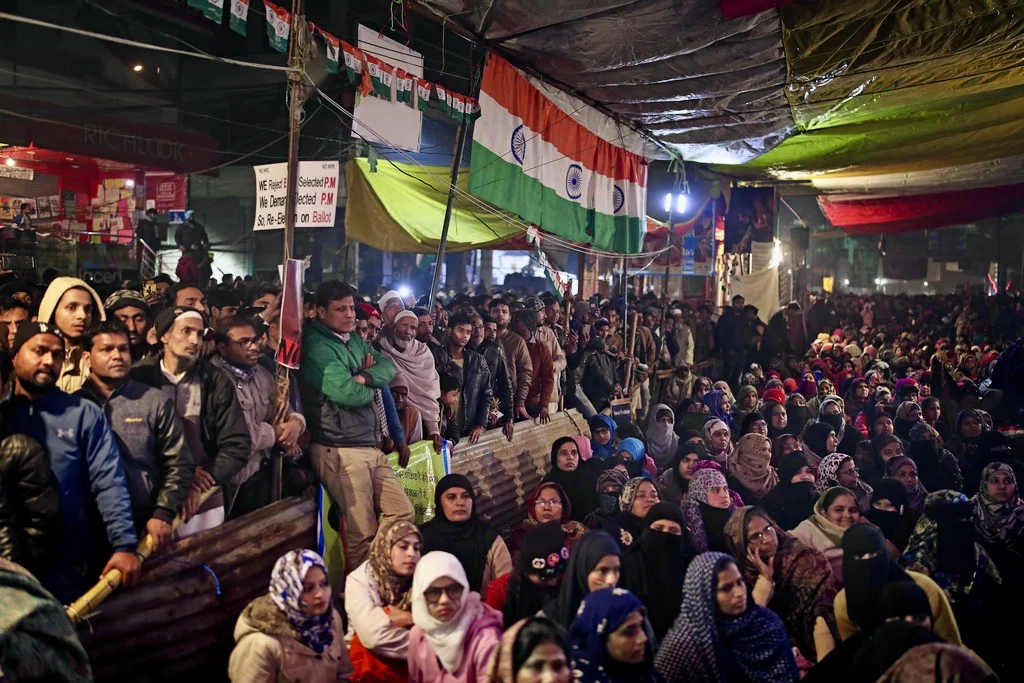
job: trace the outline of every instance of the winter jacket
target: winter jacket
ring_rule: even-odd
[[[142,531],[151,517],[170,523],[181,508],[193,480],[196,462],[184,438],[182,422],[171,399],[159,390],[128,378],[105,400],[94,391],[91,381],[76,394],[100,406],[106,416],[118,445],[131,499],[136,529]]]
[[[441,666],[436,655],[427,641],[422,630],[418,626],[413,626],[410,637],[408,663],[410,683],[487,683],[487,670],[489,661],[502,635],[503,627],[503,616],[500,612],[482,602],[476,593],[471,593],[467,599],[478,603],[480,612],[467,631],[463,647],[463,659],[458,669],[453,672],[445,671]]]
[[[526,344],[529,352],[534,370],[532,380],[527,397],[526,404],[532,406],[547,407],[556,394],[554,390],[555,382],[555,371],[550,352],[546,344],[534,338]]]
[[[718,328],[718,339],[724,351],[735,353],[744,353],[749,336],[749,324],[744,314],[738,313],[733,308],[726,308],[720,316],[717,324]]]
[[[179,248],[183,247],[188,250],[199,250],[204,251],[208,249],[209,245],[209,238],[204,226],[197,221],[193,220],[188,220],[180,225],[175,234],[175,243]]]
[[[497,398],[498,408],[502,414],[502,422],[513,422],[514,406],[513,385],[510,377],[507,359],[505,355],[504,348],[500,342],[483,341],[475,350],[483,355],[488,364],[490,375],[490,381],[492,389],[492,398]]]
[[[81,279],[70,277],[58,277],[48,286],[39,307],[38,321],[54,324],[54,314],[60,300],[67,291],[73,288],[81,288],[88,292],[94,303],[92,318],[93,324],[106,319],[103,303],[96,291]],[[82,355],[82,349],[76,345],[66,343],[66,352],[57,385],[62,391],[70,394],[82,388],[89,374]]]
[[[601,411],[608,407],[616,382],[616,359],[604,351],[587,352],[581,364],[580,373],[580,386],[597,411]]]
[[[222,487],[229,487],[234,478],[246,465],[252,449],[251,440],[233,384],[222,372],[203,360],[199,360],[191,372],[197,373],[201,386],[201,438],[207,462],[203,463],[201,455],[193,453],[195,464],[204,467]],[[131,371],[131,378],[149,386],[160,389],[169,383],[160,366],[161,357],[152,357],[140,362]]]
[[[0,440],[0,557],[24,566],[30,570],[38,570],[52,560],[60,524],[59,492],[45,452],[39,443],[24,434],[13,434]]]
[[[689,326],[680,323],[676,325],[673,331],[673,336],[677,350],[673,357],[673,361],[676,367],[683,365],[693,366],[694,361],[695,349],[695,345],[692,332]]]
[[[498,332],[498,340],[503,346],[508,363],[509,374],[514,391],[513,393],[516,405],[525,404],[533,376],[533,366],[525,341],[517,334],[507,329]]]
[[[375,581],[369,573],[369,562],[365,561],[345,578],[345,608],[348,620],[349,630],[347,638],[350,642],[356,635],[364,647],[380,659],[398,659],[404,663],[408,654],[410,630],[395,626],[383,608],[378,588]]]
[[[319,654],[301,642],[297,631],[292,627],[284,613],[276,606],[269,595],[263,595],[249,603],[237,620],[234,632],[235,645],[229,660],[228,672],[231,683],[349,683],[353,669],[347,652],[340,614],[332,608],[334,638],[331,645]]]
[[[374,349],[353,332],[345,341],[317,320],[308,326],[303,337],[303,355],[299,377],[304,414],[314,442],[322,445],[336,447],[377,447],[381,433],[374,403],[375,390],[389,385],[395,374],[395,368],[389,357]],[[375,365],[363,370],[363,361],[367,353],[375,359]],[[366,381],[365,385],[354,380],[356,374],[362,375]]]
[[[479,426],[486,429],[492,394],[490,379],[490,371],[486,361],[482,355],[465,347],[462,370],[463,380],[460,406],[461,414],[457,420],[462,427],[460,435],[465,435],[474,428]],[[434,350],[438,373],[449,372],[459,368],[449,356],[447,347],[438,347]]]
[[[553,389],[550,402],[559,402],[561,379],[561,373],[567,368],[567,362],[562,343],[559,342],[558,337],[553,329],[542,325],[537,328],[535,335],[535,339],[539,342],[545,345],[550,353],[553,370]]]

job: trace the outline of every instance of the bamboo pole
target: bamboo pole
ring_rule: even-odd
[[[122,584],[123,577],[120,570],[114,569],[101,577],[100,581],[79,598],[65,608],[68,618],[74,623],[78,623],[89,616],[108,597]],[[138,544],[136,553],[143,562],[153,554],[152,537],[148,534]],[[200,506],[208,500],[220,487],[214,486],[200,495]],[[176,530],[184,523],[179,513],[172,521],[172,531]]]
[[[631,332],[630,330],[629,350],[626,370],[624,392],[625,397],[631,398],[632,380],[632,374],[634,359],[633,357],[637,332],[638,316],[638,312],[633,313]]]

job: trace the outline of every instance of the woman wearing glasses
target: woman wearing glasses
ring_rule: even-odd
[[[540,484],[529,497],[527,504],[527,519],[513,528],[510,534],[508,547],[514,566],[525,537],[529,530],[543,524],[554,521],[559,521],[564,535],[564,545],[571,550],[572,546],[588,529],[582,524],[572,519],[572,506],[564,490],[557,484],[549,482]]]
[[[838,590],[829,563],[820,552],[789,535],[760,507],[748,506],[737,509],[726,524],[726,535],[729,551],[734,557],[756,603],[773,611],[781,618],[791,641],[805,659],[811,662],[818,662],[834,647],[836,631],[833,609],[833,603]]]
[[[850,456],[842,453],[832,453],[824,458],[818,466],[818,475],[816,485],[816,491],[819,496],[831,487],[843,487],[854,493],[858,508],[862,514],[867,513],[871,507],[873,488],[860,478],[859,471],[854,459]]]
[[[414,683],[484,683],[487,679],[488,662],[502,635],[502,616],[500,612],[482,602],[478,593],[470,590],[466,574],[458,559],[452,554],[436,551],[425,554],[415,569],[412,588],[412,621],[408,654],[409,682]]]

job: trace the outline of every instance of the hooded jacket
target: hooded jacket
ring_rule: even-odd
[[[39,307],[38,321],[54,324],[54,315],[60,300],[70,289],[79,288],[88,292],[94,303],[93,323],[107,320],[102,301],[96,291],[81,279],[70,277],[58,277],[52,281],[46,290]],[[65,338],[65,357],[57,384],[58,388],[68,393],[74,393],[83,387],[90,371],[82,359],[82,350],[77,343],[71,343]]]

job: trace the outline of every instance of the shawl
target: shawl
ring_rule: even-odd
[[[679,471],[679,465],[686,457],[692,453],[697,455],[698,461],[704,454],[704,449],[703,444],[693,443],[683,443],[673,456],[671,461],[668,475],[678,490],[680,496],[685,496],[688,490],[690,480],[683,477]],[[662,479],[665,478],[663,474]]]
[[[838,432],[830,425],[823,422],[817,422],[808,425],[805,427],[802,439],[804,447],[804,452],[807,456],[812,468],[816,470],[820,465],[824,458],[829,454],[826,450],[828,435],[832,432],[836,432],[838,439]]]
[[[632,545],[640,536],[644,528],[643,518],[635,516],[631,510],[641,483],[648,482],[654,485],[653,481],[644,477],[637,477],[630,480],[623,489],[619,497],[619,514],[604,528],[624,549]]]
[[[725,509],[711,507],[707,503],[709,488],[719,486],[728,486],[723,472],[713,468],[705,468],[694,472],[682,508],[687,527],[692,537],[695,548],[702,552],[711,547],[712,538],[722,535],[726,521],[736,506],[732,500],[729,508]]]
[[[831,491],[839,488],[855,498],[855,494],[847,489],[840,487],[833,487],[828,489],[820,495],[814,506],[814,513],[806,522],[812,526],[814,531],[823,536],[836,547],[840,547],[842,538],[846,530],[831,522],[827,517],[826,511],[824,507],[824,501]]]
[[[838,591],[829,563],[821,553],[784,532],[776,521],[760,508],[748,506],[737,509],[727,523],[725,529],[727,545],[750,588],[754,586],[758,576],[758,569],[747,557],[749,542],[747,535],[747,525],[752,516],[759,516],[775,529],[779,547],[771,563],[774,591],[767,607],[780,617],[791,640],[809,661],[818,661],[813,636],[816,619],[821,616],[829,624],[834,624],[833,602]]]
[[[679,438],[674,431],[675,415],[666,404],[656,404],[650,412],[651,417],[646,434],[647,453],[654,461],[659,471],[666,469],[679,444]],[[668,411],[672,416],[672,422],[668,424],[661,423],[656,417],[663,411]]]
[[[919,513],[923,510],[925,498],[928,492],[918,477],[917,483],[911,488],[907,486],[908,502],[911,511]],[[908,465],[914,468],[915,474],[917,471],[917,465],[915,461],[906,455],[902,455],[891,459],[887,464],[887,475],[893,478],[897,478],[896,473],[902,467]]]
[[[841,486],[838,482],[837,475],[838,471],[847,459],[852,460],[851,456],[840,453],[833,453],[824,457],[818,465],[817,476],[815,483],[815,491],[819,496],[824,493],[827,489],[832,487]]]
[[[564,628],[568,628],[576,617],[582,600],[589,592],[588,575],[597,566],[601,559],[607,556],[621,557],[620,547],[614,539],[603,531],[593,530],[587,532],[574,547],[570,555],[564,578],[554,601],[545,606],[543,611],[545,615]]]
[[[856,419],[857,414],[865,407],[865,401],[856,396],[856,391],[859,386],[867,383],[866,378],[858,377],[853,379],[848,390],[844,395],[844,399],[846,410],[846,415],[852,420]]]
[[[806,456],[802,451],[794,451],[780,458],[778,468],[780,482],[768,495],[760,501],[760,505],[778,522],[784,530],[791,530],[813,514],[813,507],[817,497],[814,491],[814,482],[801,481],[794,483],[791,479],[805,466],[810,466]]]
[[[599,460],[604,460],[614,457],[616,453],[615,447],[613,446],[615,433],[617,426],[610,416],[602,414],[598,414],[591,417],[588,424],[592,435],[596,428],[607,428],[610,432],[610,437],[608,443],[602,445],[591,439],[591,444],[593,455]]]
[[[596,491],[600,492],[607,484],[612,484],[616,490],[608,493],[598,493],[598,507],[585,518],[584,525],[591,529],[598,529],[603,527],[613,519],[619,512],[619,495],[629,479],[628,475],[622,469],[612,468],[603,471],[597,478]]]
[[[468,582],[468,590],[479,591],[481,586],[488,555],[498,535],[494,529],[478,518],[476,510],[476,495],[470,481],[462,474],[448,474],[437,483],[434,496],[435,508],[439,515],[421,526],[420,530],[423,538],[423,549],[425,553],[432,551],[443,551],[456,557],[464,569]],[[451,488],[464,488],[473,499],[473,509],[469,519],[461,522],[451,522],[445,517],[441,503],[442,493]]]
[[[485,679],[489,683],[515,683],[518,673],[515,669],[514,659],[516,655],[516,645],[520,634],[527,625],[537,624],[542,625],[544,630],[554,634],[558,634],[554,641],[562,648],[566,649],[565,636],[560,631],[559,627],[545,617],[531,615],[513,623],[503,634],[489,661]],[[570,660],[569,652],[566,651],[566,660]]]
[[[720,463],[727,462],[732,451],[731,442],[727,442],[725,450],[717,451],[713,449],[711,439],[713,433],[720,430],[725,429],[729,431],[731,436],[732,431],[727,422],[720,419],[710,419],[704,425],[701,432],[705,443],[707,455]]]
[[[770,465],[771,453],[771,442],[769,438],[755,433],[751,433],[741,437],[728,464],[729,471],[755,498],[761,498],[768,494],[779,482],[777,471]],[[767,455],[761,454],[761,449],[766,443],[768,447]]]
[[[970,681],[974,683],[996,683],[999,679],[989,666],[975,656],[967,649],[944,643],[932,643],[913,647],[908,651],[878,679],[877,683],[953,683],[963,681]]]
[[[286,617],[299,636],[299,640],[307,647],[319,655],[333,643],[334,634],[332,629],[333,617],[331,608],[324,615],[309,615],[300,608],[300,598],[303,592],[303,583],[309,570],[319,566],[325,576],[329,576],[324,560],[315,552],[308,550],[293,550],[278,559],[274,565],[269,586],[269,594],[272,601]]]
[[[427,425],[437,425],[439,421],[439,412],[440,384],[433,353],[427,345],[415,339],[410,342],[405,350],[401,351],[385,336],[379,336],[381,350],[393,361],[396,371],[405,375],[408,379],[408,400],[411,405],[419,410],[423,421]]]
[[[725,392],[716,389],[707,392],[703,398],[703,403],[708,407],[710,415],[726,423],[729,427],[731,431],[735,431],[735,426],[732,418],[731,409],[729,413],[723,412],[723,402],[727,397]]]
[[[603,588],[586,596],[580,605],[578,616],[574,620],[569,630],[569,635],[572,645],[573,680],[591,683],[640,683],[658,681],[653,665],[653,639],[643,603],[630,591],[620,588]],[[638,610],[645,614],[645,628],[648,633],[644,662],[634,665],[628,665],[617,662],[608,655],[607,638],[624,623],[628,617]]]
[[[708,552],[697,556],[687,569],[680,615],[659,648],[654,664],[667,683],[704,683],[714,681],[744,680],[754,683],[794,683],[799,680],[799,674],[783,624],[773,611],[748,601],[748,608],[743,615],[730,619],[720,619],[716,612],[717,569],[733,558],[723,553]]]
[[[419,530],[413,523],[403,520],[396,520],[381,527],[370,543],[368,572],[376,585],[383,607],[394,606],[400,610],[409,611],[411,596],[412,576],[400,576],[394,571],[391,560],[391,548],[400,540],[413,534],[420,538],[421,544],[423,539]]]
[[[463,660],[466,637],[473,623],[486,608],[480,600],[479,595],[468,588],[468,581],[462,565],[454,555],[444,552],[433,551],[423,555],[414,574],[412,593],[412,622],[421,629],[427,642],[446,671],[453,672],[458,670]],[[448,577],[463,587],[459,611],[448,622],[441,622],[431,615],[427,606],[424,592],[436,579]]]
[[[1015,473],[1009,465],[998,461],[989,464],[983,469],[979,493],[971,498],[976,528],[985,543],[1003,544],[1008,545],[1014,543],[1024,528],[1024,508],[1018,492]],[[1014,484],[1013,498],[1004,503],[996,502],[988,495],[986,485],[989,477],[998,472],[1007,475]]]
[[[564,493],[563,497],[564,501],[570,503],[571,514],[570,519],[581,521],[594,510],[598,507],[597,478],[592,468],[584,465],[582,454],[575,470],[571,471],[564,471],[559,468],[557,462],[557,455],[560,448],[567,443],[575,443],[579,449],[580,441],[570,437],[561,437],[553,442],[551,450],[551,469],[543,478],[542,483],[550,483],[558,485]],[[563,518],[567,507],[563,504]],[[589,440],[583,440],[589,449]]]

